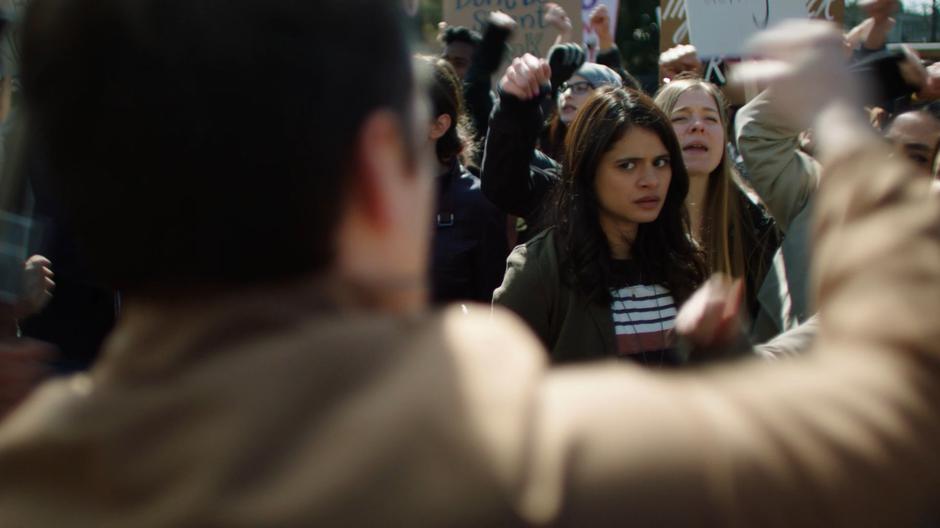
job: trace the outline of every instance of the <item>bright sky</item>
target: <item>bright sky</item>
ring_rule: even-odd
[[[902,0],[902,4],[907,8],[910,9],[912,8],[918,11],[922,11],[923,6],[928,6],[932,4],[932,0]]]

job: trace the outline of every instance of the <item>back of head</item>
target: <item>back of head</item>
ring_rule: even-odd
[[[442,58],[427,56],[418,56],[418,68],[425,68],[429,70],[428,75],[420,76],[429,78],[428,91],[433,119],[445,115],[449,117],[451,125],[445,134],[437,139],[435,147],[438,162],[445,165],[452,163],[455,159],[464,164],[468,164],[474,151],[472,125],[466,113],[462,82],[451,64]]]
[[[334,252],[334,234],[348,181],[352,145],[366,116],[383,107],[405,116],[413,98],[410,54],[398,17],[399,2],[391,0],[264,0],[34,0],[26,19],[22,73],[31,141],[49,160],[54,185],[62,194],[80,242],[102,278],[114,286],[130,291],[272,280],[320,271],[330,266]]]
[[[482,42],[482,37],[479,32],[475,31],[463,26],[450,26],[444,30],[440,37],[441,43],[445,45],[449,45],[455,43],[464,43],[472,46],[476,49]]]

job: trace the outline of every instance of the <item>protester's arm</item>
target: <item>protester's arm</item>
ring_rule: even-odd
[[[610,47],[599,50],[596,59],[597,63],[608,67],[617,72],[622,76],[621,72],[623,71],[622,57],[619,49],[615,44]]]
[[[810,350],[819,330],[818,315],[815,315],[804,323],[775,337],[770,341],[754,347],[754,353],[763,359],[775,360],[801,356]]]
[[[607,66],[618,73],[624,81],[624,85],[641,91],[640,82],[624,69],[622,57],[619,49],[615,43],[610,27],[610,17],[606,5],[600,3],[591,13],[589,22],[598,39],[598,52],[596,58],[596,63]]]
[[[548,60],[551,71],[551,95],[543,100],[541,104],[544,112],[548,114],[551,106],[555,104],[561,85],[568,81],[571,77],[585,62],[586,56],[580,45],[573,43],[564,43],[553,46],[548,53]]]
[[[547,80],[550,76],[547,64],[528,55],[521,59],[516,59],[501,82],[500,98],[491,118],[481,171],[482,190],[484,195],[503,212],[526,218],[539,208],[557,179],[557,164],[545,157],[538,154],[535,148],[543,118],[539,106],[539,100],[547,91]],[[539,74],[543,78],[536,78],[533,69],[523,64],[523,60],[536,61],[539,67],[546,69]]]
[[[464,83],[464,94],[467,112],[471,116],[478,141],[482,141],[486,136],[489,117],[493,108],[493,101],[491,95],[491,78],[498,69],[505,53],[506,43],[510,38],[516,25],[512,18],[503,13],[493,12],[484,28],[482,41],[474,55]]]
[[[860,7],[868,14],[867,18],[847,33],[845,37],[851,48],[857,48],[863,54],[884,49],[889,35],[895,24],[895,20],[890,16],[898,10],[899,4],[897,0],[876,0]]]
[[[556,45],[573,41],[573,25],[569,16],[565,10],[559,5],[553,2],[545,4],[546,12],[544,16],[544,21],[556,30],[558,34],[553,44]]]
[[[614,41],[610,26],[610,17],[608,9],[606,5],[600,4],[593,9],[589,16],[589,23],[591,28],[598,37],[598,49],[602,51],[611,49],[616,47]]]
[[[54,274],[51,269],[52,263],[42,255],[32,255],[24,264],[22,295],[16,306],[16,313],[17,319],[24,319],[41,311],[52,297],[52,293],[55,287]]]
[[[702,76],[705,72],[704,65],[698,57],[696,47],[689,45],[680,45],[669,49],[661,54],[659,58],[660,76],[660,83],[667,83],[681,74],[687,72],[692,72]]]
[[[800,150],[798,136],[801,131],[796,129],[780,116],[774,104],[772,90],[768,90],[758,96],[738,111],[735,124],[738,149],[742,156],[747,170],[749,181],[764,203],[780,229],[786,233],[790,223],[803,209],[816,188],[820,169],[819,164],[810,156]]]
[[[676,329],[680,339],[680,351],[693,363],[749,357],[758,357],[770,360],[801,356],[809,351],[818,333],[818,316],[814,316],[803,324],[779,335],[766,343],[753,345],[746,334],[744,321],[741,316],[743,296],[743,280],[732,281],[720,274],[708,280],[682,307],[676,319]]]

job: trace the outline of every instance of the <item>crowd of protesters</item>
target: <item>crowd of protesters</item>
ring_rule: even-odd
[[[694,46],[680,46],[662,54],[659,87],[648,94],[625,68],[603,5],[589,15],[599,46],[595,58],[572,39],[569,16],[557,4],[546,5],[546,20],[559,34],[546,56],[506,57],[516,23],[494,10],[480,31],[440,24],[440,51],[419,55],[408,41],[396,1],[33,0],[19,25],[21,103],[5,116],[2,207],[43,227],[43,242],[21,264],[0,303],[0,526],[506,526],[764,526],[925,526],[940,518],[940,319],[940,71],[907,48],[887,49],[897,0],[865,1],[869,18],[845,35],[825,21],[792,21],[758,34],[724,88],[706,80]]]

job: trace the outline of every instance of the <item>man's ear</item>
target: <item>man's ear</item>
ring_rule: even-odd
[[[449,114],[441,114],[434,120],[430,129],[429,136],[430,140],[436,141],[445,135],[451,127],[453,122]]]
[[[382,229],[391,221],[395,207],[394,201],[400,195],[397,188],[409,174],[412,164],[406,151],[407,145],[403,135],[404,131],[398,116],[390,111],[377,111],[367,118],[360,130],[354,154],[353,173],[353,183],[350,195],[351,200],[350,207],[375,228]]]

